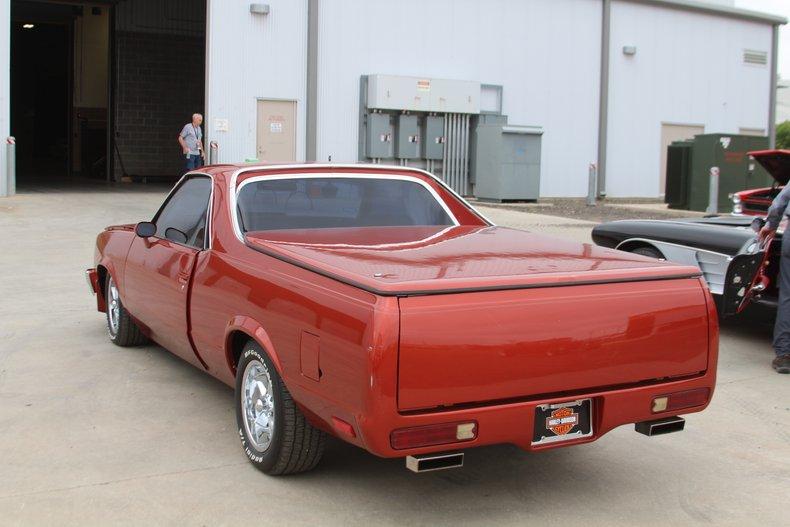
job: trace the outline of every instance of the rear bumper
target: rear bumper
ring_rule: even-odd
[[[357,423],[359,444],[372,453],[382,457],[403,457],[409,455],[465,449],[494,444],[513,444],[524,450],[537,451],[592,442],[618,426],[702,411],[710,401],[700,406],[684,409],[655,413],[651,411],[652,401],[656,397],[676,392],[706,387],[712,396],[715,384],[715,371],[709,371],[702,375],[694,378],[605,391],[597,391],[518,402],[514,402],[457,410],[406,415],[395,412],[374,412],[361,423]],[[593,431],[592,436],[565,441],[533,445],[534,416],[537,405],[578,400],[583,398],[591,398],[593,403]],[[433,424],[466,421],[477,421],[478,438],[470,441],[408,449],[393,449],[390,443],[390,434],[394,429]]]

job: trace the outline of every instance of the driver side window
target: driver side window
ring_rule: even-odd
[[[157,228],[155,236],[200,249],[204,248],[206,225],[209,203],[212,187],[212,180],[207,177],[192,177],[183,182],[166,203],[160,211],[154,222]]]

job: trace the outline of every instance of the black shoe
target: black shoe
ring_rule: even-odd
[[[775,371],[782,374],[790,374],[790,354],[783,354],[785,355],[778,356],[773,360],[772,365]]]

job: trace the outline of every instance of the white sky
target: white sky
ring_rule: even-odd
[[[790,0],[735,0],[736,7],[770,13],[783,16],[790,19]],[[790,23],[780,27],[778,61],[778,68],[780,76],[785,79],[790,78]]]

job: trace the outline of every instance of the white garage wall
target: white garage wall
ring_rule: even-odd
[[[307,16],[307,0],[267,0],[271,12],[267,15],[252,15],[249,10],[250,2],[245,0],[208,0],[206,108],[207,121],[205,128],[208,139],[218,141],[220,145],[219,162],[239,162],[256,156],[256,98],[288,99],[297,101],[297,158],[303,160],[305,156],[305,119]],[[214,131],[214,119],[228,119],[229,132]]]
[[[771,42],[772,29],[770,25],[615,0],[611,13],[610,82],[606,189],[609,196],[630,197],[635,196],[654,197],[664,193],[659,184],[661,123],[704,125],[706,133],[737,133],[740,128],[768,128],[768,116]],[[743,49],[766,51],[769,55],[767,66],[743,64]],[[625,56],[622,51],[625,45],[637,47],[636,56]]]
[[[7,194],[6,153],[6,147],[5,140],[10,134],[10,35],[10,0],[0,0],[0,197]]]
[[[544,126],[541,189],[542,196],[582,196],[586,194],[589,163],[597,158],[597,147],[601,14],[601,3],[588,0],[430,0],[321,0],[319,9],[317,159],[354,162],[358,156],[359,80],[361,75],[373,73],[467,80],[504,85],[503,110],[511,124],[539,125]]]

